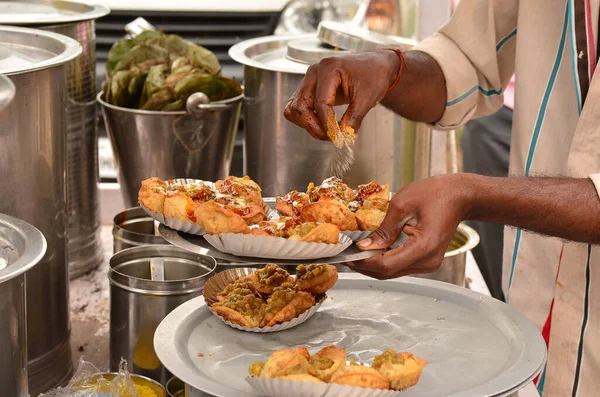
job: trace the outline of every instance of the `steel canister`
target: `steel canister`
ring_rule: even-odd
[[[111,301],[110,328],[110,371],[117,371],[121,358],[126,358],[129,372],[143,375],[165,384],[171,376],[157,358],[153,345],[154,332],[165,316],[178,306],[186,301],[202,294],[205,282],[213,273],[217,265],[214,258],[202,255],[194,254],[170,245],[155,245],[130,248],[121,251],[112,256],[109,263],[109,274]],[[164,266],[164,281],[152,280],[150,265],[152,260],[161,262]]]
[[[64,35],[78,41],[82,47],[82,55],[67,65],[65,89],[67,93],[66,114],[66,149],[68,237],[68,256],[70,277],[74,278],[95,269],[103,261],[103,252],[101,244],[98,196],[97,133],[97,109],[95,99],[96,91],[95,20],[109,13],[108,8],[69,1],[37,0],[2,0],[0,4],[0,25],[11,25],[36,28]]]
[[[113,254],[125,249],[145,245],[161,245],[169,244],[160,235],[155,234],[155,221],[140,207],[132,207],[117,214],[113,219]]]

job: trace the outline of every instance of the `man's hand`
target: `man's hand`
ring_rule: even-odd
[[[314,137],[321,140],[327,140],[327,129],[328,115],[333,113],[333,106],[345,104],[349,105],[341,121],[342,127],[350,127],[357,131],[368,111],[384,98],[389,88],[394,83],[400,67],[400,61],[398,57],[393,51],[384,50],[373,52],[368,52],[339,57],[326,58],[309,68],[305,77],[289,101],[284,111],[284,116],[290,121],[305,129]]]
[[[427,54],[417,51],[404,52],[405,60],[400,81],[394,90],[387,92],[396,80],[400,66],[400,59],[394,51],[382,50],[324,59],[309,68],[305,77],[289,101],[284,111],[284,115],[288,120],[305,129],[314,137],[321,140],[327,140],[327,119],[333,110],[333,106],[348,104],[349,105],[341,121],[342,128],[351,127],[357,132],[367,112],[380,102],[393,111],[408,119],[421,122],[434,123],[440,119],[445,109],[446,97],[445,79],[438,63]]]
[[[400,247],[373,258],[348,264],[352,269],[372,277],[382,279],[393,278],[406,275],[433,272],[439,268],[449,243],[461,220],[473,220],[498,223],[521,228],[538,233],[583,243],[600,244],[600,200],[594,184],[588,178],[557,178],[523,177],[494,178],[470,174],[452,174],[425,179],[408,185],[396,193],[391,202],[387,215],[379,229],[368,239],[359,243],[359,248],[365,250],[386,248],[393,244],[402,231],[408,235],[408,240]]]
[[[368,238],[358,244],[360,249],[367,250],[387,248],[395,242],[402,231],[408,236],[408,240],[400,247],[364,261],[351,263],[349,267],[356,271],[378,279],[388,279],[407,275],[433,272],[439,268],[450,241],[456,232],[458,224],[464,216],[467,208],[468,195],[466,186],[458,186],[459,180],[458,175],[448,175],[419,181],[408,185],[396,193],[391,200],[387,215],[379,229]]]

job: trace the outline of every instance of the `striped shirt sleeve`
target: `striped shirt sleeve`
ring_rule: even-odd
[[[436,33],[419,44],[414,49],[427,53],[439,63],[446,80],[447,101],[444,114],[434,127],[438,129],[453,129],[463,125],[471,119],[488,115],[498,110],[503,104],[503,89],[509,82],[514,71],[516,45],[518,0],[492,0],[488,1],[470,0],[461,0],[451,20]]]

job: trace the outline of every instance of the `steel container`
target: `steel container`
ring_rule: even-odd
[[[146,376],[164,384],[172,377],[160,363],[154,351],[153,342],[154,332],[165,316],[182,303],[202,294],[204,284],[216,268],[216,261],[211,257],[191,253],[169,245],[156,245],[130,248],[114,254],[110,260],[109,274],[111,301],[110,326],[110,371],[117,371],[121,358],[126,358],[130,372]],[[152,260],[164,263],[164,281],[151,280],[150,264]]]
[[[425,278],[442,281],[464,287],[466,282],[465,274],[466,272],[467,254],[475,248],[480,243],[480,238],[477,232],[473,229],[465,224],[460,224],[453,238],[450,243],[440,267],[436,272],[428,274],[415,275],[415,277]]]
[[[7,77],[1,74],[0,75],[0,112],[11,103],[13,98],[15,94],[15,87],[11,80]]]
[[[71,37],[81,43],[83,54],[67,66],[66,88],[68,99],[66,106],[67,173],[68,256],[70,277],[74,278],[95,269],[103,261],[103,252],[101,244],[98,196],[97,134],[96,81],[95,30],[94,20],[108,14],[109,10],[101,6],[92,6],[71,1],[39,0],[2,0],[0,4],[0,24],[33,27]]]
[[[113,220],[113,254],[125,249],[139,246],[150,245],[164,245],[169,244],[160,235],[155,234],[155,221],[140,207],[132,207],[116,215]]]
[[[76,41],[64,36],[48,32],[23,28],[0,26],[0,73],[7,75],[18,89],[14,99],[0,114],[0,167],[2,174],[0,181],[0,211],[30,223],[44,234],[48,244],[48,249],[40,264],[27,274],[27,312],[29,375],[29,390],[34,396],[66,381],[71,376],[72,366],[70,345],[67,248],[66,159],[66,74],[67,64],[81,54],[81,47]]]
[[[25,281],[27,272],[40,262],[46,251],[46,241],[41,232],[27,222],[0,213],[0,383],[2,390],[2,395],[14,397],[28,397],[27,376],[27,349]]]
[[[293,189],[305,190],[309,182],[320,182],[330,176],[328,169],[336,150],[332,143],[315,140],[305,131],[283,118],[284,108],[306,73],[310,62],[298,62],[288,58],[288,42],[315,39],[314,35],[293,36],[271,36],[248,40],[235,45],[229,51],[230,56],[236,61],[244,65],[245,90],[244,107],[244,171],[260,185],[265,196],[282,195]],[[354,150],[356,159],[352,167],[344,175],[344,181],[352,185],[367,183],[374,179],[379,183],[388,183],[393,191],[415,180],[455,170],[455,150],[450,133],[440,132],[433,133],[426,125],[410,122],[379,105],[370,111],[364,120]],[[304,52],[314,62],[328,55],[328,51],[315,47],[313,53]]]
[[[188,111],[174,112],[148,111],[124,108],[111,105],[103,100],[103,93],[99,93],[98,100],[102,107],[106,130],[111,142],[120,185],[125,205],[129,207],[137,205],[139,189],[143,180],[155,176],[164,180],[176,178],[190,178],[208,180],[224,179],[228,176],[234,147],[243,95],[226,100],[202,105]]]

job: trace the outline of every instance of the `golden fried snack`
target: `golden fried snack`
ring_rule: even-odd
[[[389,389],[390,385],[390,381],[374,369],[369,367],[358,365],[354,366],[344,366],[337,370],[331,377],[330,382],[331,383],[367,388],[376,389]]]
[[[279,350],[272,353],[261,372],[261,377],[270,378],[276,378],[291,375],[306,374],[311,375],[316,377],[316,372],[309,363],[304,351],[297,349],[288,348],[288,349]]]
[[[345,145],[353,145],[356,139],[356,134],[354,129],[348,126],[341,126],[336,117],[335,113],[331,107],[328,112],[327,125],[327,135],[329,139],[336,147],[341,148]]]
[[[252,284],[254,289],[258,292],[265,295],[271,295],[275,289],[285,283],[293,283],[294,280],[287,271],[275,264],[268,264],[263,268],[249,275],[244,277],[244,279]]]
[[[209,234],[234,233],[242,233],[246,234],[250,233],[250,229],[244,220],[239,215],[229,211],[213,201],[210,201],[205,203],[197,205],[194,212],[196,218],[196,222]]]
[[[300,265],[297,267],[296,282],[296,288],[300,291],[305,291],[316,295],[325,293],[334,286],[338,279],[338,273],[335,266],[328,264],[313,264],[309,265]]]
[[[250,289],[242,288],[237,288],[232,291],[222,300],[212,305],[212,310],[227,321],[243,326],[251,328],[257,327],[260,323],[264,316],[265,303],[261,296]]]
[[[165,193],[167,188],[167,184],[158,178],[153,177],[143,181],[138,196],[139,203],[144,207],[151,211],[162,214],[164,207]]]
[[[238,215],[249,225],[258,224],[258,223],[267,219],[267,214],[264,207],[247,203],[244,198],[238,198],[227,196],[219,196],[214,201],[225,209]]]
[[[252,292],[256,292],[256,288],[254,283],[245,277],[241,277],[236,280],[232,283],[228,285],[220,292],[216,296],[217,301],[223,301],[228,295],[236,289],[239,288],[251,290]]]
[[[261,327],[268,327],[289,321],[297,317],[304,312],[309,309],[315,304],[315,297],[309,293],[295,290],[293,284],[289,283],[285,283],[280,287],[275,288],[274,292],[268,297],[264,311],[264,316],[260,324]]]
[[[348,207],[348,206],[334,199],[326,199],[315,202],[313,202],[303,207],[300,216],[301,220],[305,222],[318,222],[332,224],[336,226],[342,231],[351,230],[349,231],[358,230],[358,225],[354,214]]]
[[[338,349],[337,347],[332,345],[324,348],[314,355],[310,357],[309,362],[316,371],[319,379],[325,382],[329,382],[333,374],[340,368],[346,365],[346,351],[342,349]]]
[[[339,230],[337,226],[325,223],[319,224],[311,222],[306,222],[289,231],[289,239],[306,242],[315,242],[320,243],[335,244],[339,243]]]
[[[167,193],[164,200],[164,207],[163,212],[165,216],[183,221],[196,223],[197,219],[195,213],[196,205],[192,199],[183,192],[175,192],[173,193]]]
[[[334,176],[326,179],[318,186],[315,186],[314,183],[310,183],[307,188],[307,193],[311,202],[316,202],[322,200],[337,200],[344,204],[347,204],[356,199],[356,193],[339,178]]]
[[[355,218],[357,222],[359,229],[369,231],[375,231],[380,226],[384,219],[386,215],[386,213],[380,210],[374,208],[368,209],[361,208],[355,212]]]
[[[380,355],[375,357],[372,368],[378,370],[384,377],[390,381],[390,387],[395,390],[402,390],[417,384],[424,368],[428,362],[420,359],[412,354],[405,352],[396,352],[392,350],[387,350]]]
[[[278,196],[276,198],[276,210],[282,215],[288,217],[295,217],[299,216],[302,209],[305,205],[309,204],[309,199],[308,194],[294,190],[282,197]]]
[[[199,204],[210,200],[215,198],[215,194],[210,186],[202,182],[198,182],[190,183],[183,185],[175,183],[172,181],[168,181],[167,195],[169,193],[179,192],[183,193],[192,199],[194,202]]]
[[[356,190],[356,197],[358,201],[363,202],[366,200],[379,199],[387,201],[389,200],[390,190],[388,184],[380,185],[373,180],[370,183],[358,186]]]
[[[266,363],[258,361],[251,364],[248,369],[249,375],[258,377],[262,375],[261,374],[264,368],[265,364]]]
[[[323,383],[323,381],[322,381],[316,377],[308,374],[290,374],[292,375],[288,375],[279,377],[279,379],[288,380],[300,381],[316,383]]]
[[[242,198],[250,205],[256,205],[260,207],[264,207],[264,202],[261,195],[262,190],[258,184],[247,176],[241,178],[230,176],[224,180],[220,180],[215,183],[215,187],[218,193],[228,196]]]

